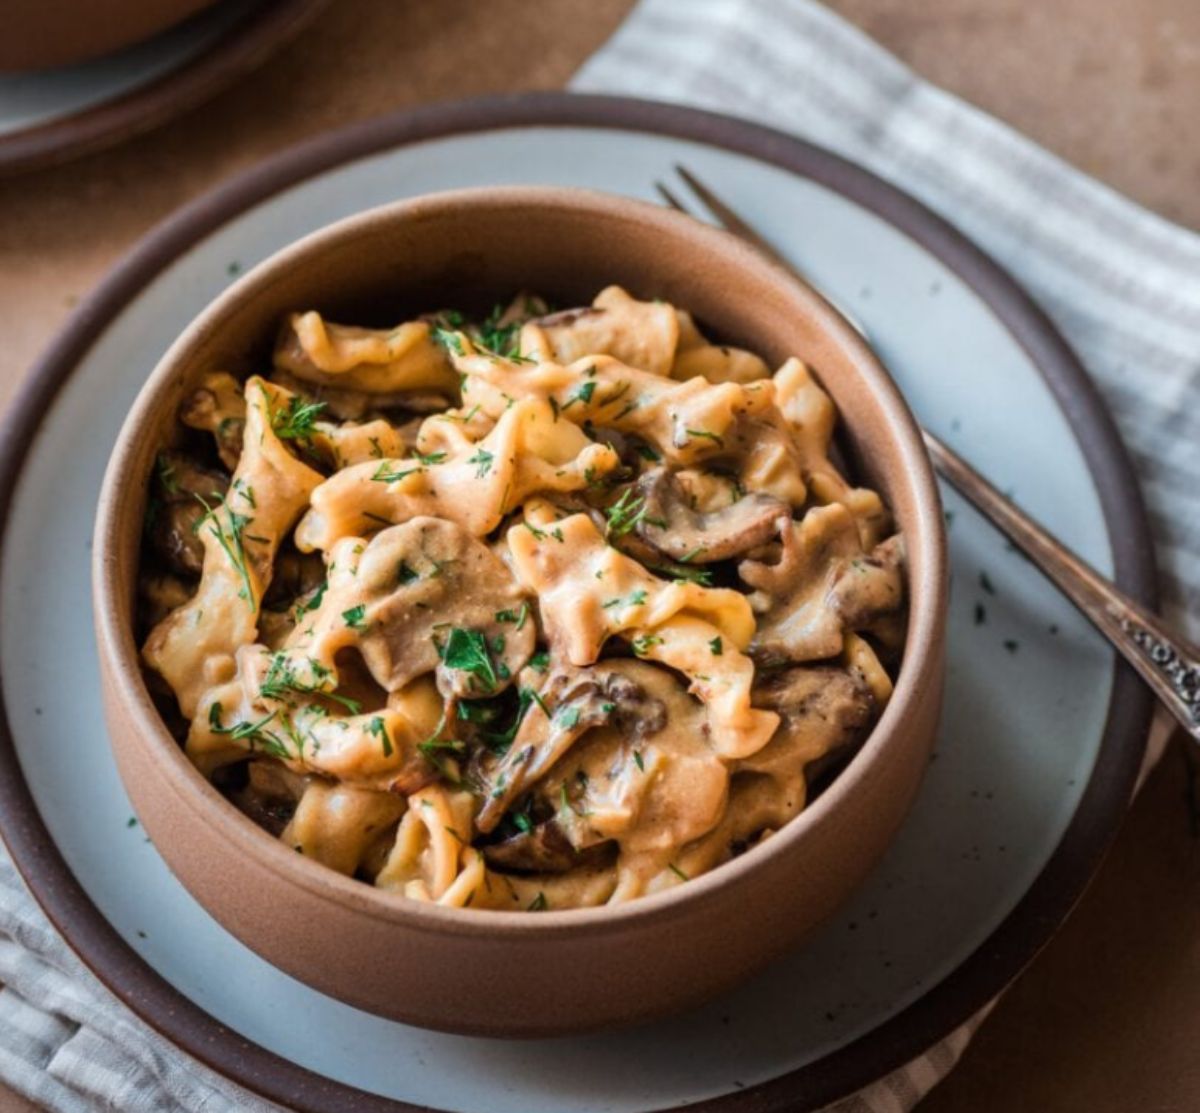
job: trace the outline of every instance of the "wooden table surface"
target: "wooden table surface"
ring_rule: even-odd
[[[0,291],[4,340],[0,355],[0,406],[81,295],[149,226],[203,190],[295,141],[378,113],[439,99],[524,88],[558,88],[620,22],[631,0],[575,0],[403,3],[393,0],[339,0],[263,68],[218,98],[150,134],[66,166],[0,182]],[[1193,1020],[1200,1015],[1200,852],[1186,756],[1176,743],[1141,795],[1098,878],[1066,926],[1004,999],[955,1072],[921,1107],[931,1113],[1186,1111],[1200,1108],[1200,1057],[1194,1051]],[[830,4],[933,80],[1017,127],[1066,159],[1169,218],[1200,228],[1200,151],[1193,114],[1200,103],[1200,5],[1194,0],[920,0],[833,0]],[[27,1109],[27,1104],[0,1086],[0,1108]]]

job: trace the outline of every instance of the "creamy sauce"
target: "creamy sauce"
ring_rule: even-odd
[[[528,294],[475,326],[447,311],[381,331],[331,323],[310,310],[284,321],[270,375],[241,382],[215,368],[182,407],[176,447],[161,456],[153,480],[140,608],[146,668],[170,697],[188,756],[246,813],[299,853],[404,898],[482,909],[568,908],[622,901],[684,883],[768,837],[805,807],[812,787],[855,751],[889,697],[904,626],[904,549],[877,494],[848,484],[830,460],[834,407],[803,363],[791,359],[773,375],[757,354],[708,342],[687,311],[609,287],[590,306],[553,313]]]

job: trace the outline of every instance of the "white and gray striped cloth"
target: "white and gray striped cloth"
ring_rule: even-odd
[[[1130,203],[966,104],[930,86],[843,20],[806,0],[644,0],[614,37],[583,69],[573,87],[677,101],[732,113],[793,131],[862,164],[918,197],[956,224],[1013,272],[1050,312],[1098,380],[1133,454],[1151,510],[1170,614],[1182,622],[1185,610],[1200,611],[1200,238]],[[112,1108],[128,1113],[267,1111],[269,1107],[176,1051],[135,1018],[83,968],[34,905],[5,856],[0,858],[0,1078],[48,1109],[73,1113]],[[835,1107],[837,1113],[904,1113],[954,1066],[986,1010],[919,1060]]]

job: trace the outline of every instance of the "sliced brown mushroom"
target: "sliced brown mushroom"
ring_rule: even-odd
[[[785,521],[780,528],[781,551],[776,563],[747,559],[738,566],[739,575],[754,590],[749,601],[760,617],[751,650],[760,660],[801,662],[834,657],[842,651],[845,632],[862,629],[895,610],[902,600],[902,582],[899,566],[903,551],[900,540],[886,542],[869,556],[863,552],[855,517],[843,505],[837,503],[810,509],[800,521]]]
[[[583,867],[599,866],[611,856],[616,847],[611,842],[601,843],[578,850],[570,841],[555,818],[551,818],[509,837],[482,847],[482,852],[490,867],[525,873],[561,873]]]
[[[830,604],[842,618],[847,629],[857,630],[868,628],[880,619],[897,611],[903,599],[903,581],[901,571],[905,554],[902,536],[898,534],[880,543],[869,554],[843,562],[834,576],[829,591]]]
[[[537,629],[526,598],[503,561],[486,545],[450,521],[425,515],[381,531],[365,544],[349,539],[343,543],[344,558],[334,560],[328,587],[313,617],[301,623],[290,644],[327,662],[342,649],[356,646],[376,683],[391,693],[434,669],[444,696],[478,698],[503,692],[534,650]]]
[[[790,509],[781,500],[763,493],[749,493],[726,506],[707,512],[695,511],[672,471],[663,467],[648,470],[636,483],[638,511],[635,529],[639,537],[659,553],[674,560],[690,564],[712,563],[741,555],[769,541],[777,532],[779,519],[790,517]]]
[[[291,820],[308,782],[307,778],[272,760],[255,758],[245,764],[246,784],[228,793],[230,800],[245,814],[257,824],[277,836],[281,834]]]
[[[183,453],[167,451],[160,454],[155,472],[154,493],[156,500],[149,522],[149,537],[156,553],[170,569],[182,575],[194,577],[199,575],[203,566],[204,546],[197,531],[199,521],[207,512],[205,503],[210,506],[223,499],[229,483],[228,477],[221,473],[204,468]]]
[[[195,583],[186,583],[175,575],[146,572],[138,580],[138,605],[139,627],[144,630],[151,629],[160,622],[173,610],[187,601],[195,590]]]
[[[188,397],[180,408],[179,417],[184,425],[213,434],[222,464],[232,472],[236,467],[242,450],[242,440],[246,417],[246,406],[242,383],[226,372],[213,372],[204,376],[199,387]]]
[[[648,695],[638,683],[611,667],[563,670],[552,675],[529,705],[508,751],[497,760],[481,759],[474,774],[483,787],[485,803],[475,823],[484,834],[494,829],[511,804],[531,785],[545,775],[582,735],[594,727],[606,724],[635,739],[662,729],[666,721],[666,708],[660,700]],[[527,674],[522,679],[533,683],[533,677]]]
[[[845,669],[829,666],[807,667],[801,666],[769,674],[754,686],[754,705],[775,711],[780,715],[780,724],[771,740],[761,751],[737,763],[737,771],[749,771],[769,775],[781,782],[802,778],[811,783],[822,771],[844,759],[864,740],[878,713],[876,701],[864,680]]]

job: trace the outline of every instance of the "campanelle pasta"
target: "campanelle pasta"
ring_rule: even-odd
[[[903,544],[877,494],[848,484],[831,457],[835,409],[806,367],[793,358],[773,373],[757,354],[708,342],[687,312],[610,286],[588,307],[558,311],[525,294],[478,324],[446,311],[383,331],[336,324],[309,310],[284,321],[271,368],[244,381],[214,367],[187,401],[152,478],[141,583],[142,654],[154,692],[192,761],[236,806],[298,853],[404,898],[478,909],[550,910],[622,901],[682,884],[771,836],[851,757],[888,700],[904,636]]]

